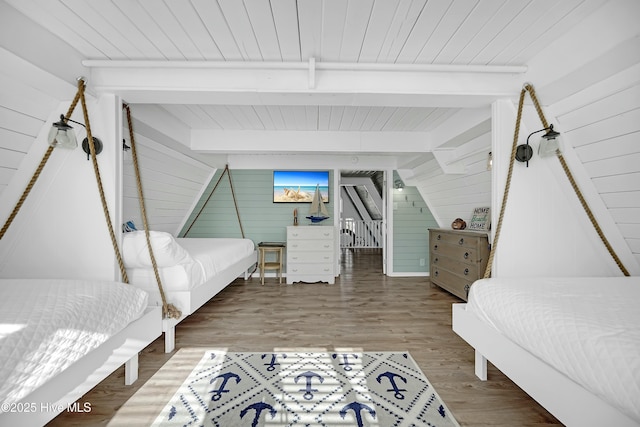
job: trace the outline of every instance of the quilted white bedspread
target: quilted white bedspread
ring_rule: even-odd
[[[497,329],[505,336],[640,423],[640,277],[602,278],[495,278],[479,280],[471,287],[466,308]]]
[[[4,404],[18,401],[121,330],[132,321],[140,317],[147,305],[147,293],[132,286],[116,282],[79,280],[37,279],[0,279],[0,402]]]

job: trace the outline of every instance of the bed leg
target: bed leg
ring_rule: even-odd
[[[166,329],[165,334],[165,353],[171,353],[175,348],[175,326],[171,326]]]
[[[475,373],[478,378],[483,381],[487,381],[487,359],[477,350],[475,350]]]
[[[135,354],[132,358],[125,362],[125,385],[132,385],[138,378],[138,354]]]

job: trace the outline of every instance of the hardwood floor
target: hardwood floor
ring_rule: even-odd
[[[461,300],[429,283],[426,277],[394,278],[382,275],[380,253],[349,250],[342,255],[342,272],[335,285],[319,284],[279,285],[275,278],[266,278],[264,287],[260,285],[259,274],[255,274],[249,281],[237,280],[179,325],[176,332],[176,348],[201,347],[225,348],[229,351],[272,351],[277,348],[352,349],[366,351],[409,351],[447,405],[461,426],[549,426],[561,424],[494,367],[489,365],[489,382],[479,381],[474,374],[473,350],[451,330],[451,304]],[[157,371],[174,356],[163,352],[164,341],[161,337],[140,353],[140,377],[134,386],[124,387],[124,369],[120,368],[79,401],[91,403],[91,413],[63,413],[48,425],[57,426],[106,425],[120,407]],[[139,426],[132,418],[130,426]]]

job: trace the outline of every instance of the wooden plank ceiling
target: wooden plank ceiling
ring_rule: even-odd
[[[312,59],[319,63],[376,64],[429,64],[471,66],[525,66],[529,60],[601,4],[601,0],[225,0],[5,0],[10,4],[78,50],[84,58],[93,60],[200,61],[280,62],[303,63]],[[192,128],[232,130],[427,131],[432,130],[456,112],[457,108],[448,108],[402,105],[323,105],[310,98],[306,105],[280,105],[178,104],[161,104],[164,109]]]

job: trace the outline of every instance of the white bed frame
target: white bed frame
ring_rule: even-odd
[[[0,413],[0,426],[43,426],[63,411],[86,411],[91,409],[83,406],[84,402],[75,405],[76,401],[125,363],[125,384],[129,385],[136,381],[138,376],[138,353],[161,335],[161,308],[148,306],[143,315],[128,325],[121,331],[93,350],[12,406],[3,409]],[[12,412],[4,412],[7,408]]]
[[[193,313],[237,278],[243,275],[246,281],[249,276],[249,271],[257,262],[257,251],[254,251],[248,256],[238,261],[210,279],[210,280],[190,290],[178,291],[169,291],[165,292],[166,296],[168,302],[180,308],[182,314],[179,319],[163,319],[162,324],[162,330],[165,335],[165,352],[169,353],[173,351],[175,347],[175,327],[188,316]],[[151,304],[161,305],[159,293],[155,293],[151,296]]]
[[[453,304],[453,330],[475,349],[475,373],[483,381],[487,379],[487,359],[502,372],[565,425],[585,427],[594,426],[638,427],[638,423],[586,389],[510,340],[472,313],[466,310],[466,304]]]

